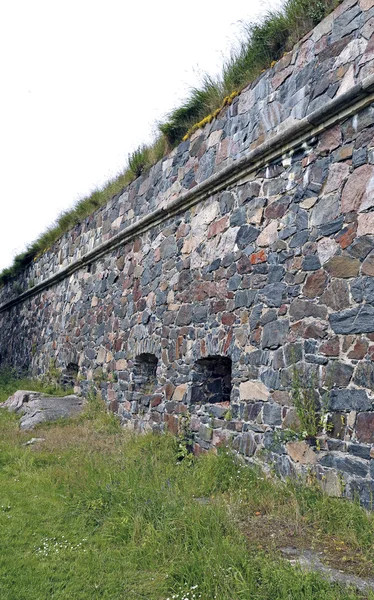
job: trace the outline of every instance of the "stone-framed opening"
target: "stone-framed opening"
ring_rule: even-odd
[[[204,403],[215,404],[225,402],[230,402],[232,386],[232,361],[229,357],[218,355],[214,355],[200,359],[195,362],[192,380],[191,393],[191,403],[196,404],[206,404]]]
[[[66,366],[62,373],[61,381],[63,386],[68,387],[74,387],[75,384],[77,380],[79,371],[79,367],[78,364],[73,362],[69,362]]]
[[[158,359],[154,354],[148,353],[143,353],[136,356],[133,369],[133,378],[132,378],[135,390],[145,393],[151,394],[157,382],[157,371]]]

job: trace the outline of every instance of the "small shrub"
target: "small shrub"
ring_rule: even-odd
[[[320,419],[318,412],[319,407],[316,389],[316,381],[314,377],[311,377],[309,381],[305,381],[305,378],[301,375],[299,370],[294,366],[293,370],[292,389],[292,396],[297,413],[300,420],[302,430],[305,434],[305,437],[315,438],[319,431]]]
[[[175,444],[177,461],[184,461],[187,465],[192,465],[194,461],[193,450],[193,435],[190,428],[190,414],[181,417],[179,423],[179,430],[178,434],[175,439]]]
[[[325,389],[320,397],[317,378],[314,373],[309,377],[294,365],[292,375],[292,397],[300,422],[302,436],[308,438],[314,438],[324,430],[329,430],[329,425],[327,422],[328,400],[330,387],[329,382],[326,382],[327,389]]]

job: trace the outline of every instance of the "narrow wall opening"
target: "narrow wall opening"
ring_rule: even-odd
[[[62,385],[66,387],[74,387],[75,384],[77,380],[79,369],[79,367],[77,363],[70,362],[63,371],[62,376]]]
[[[157,372],[158,359],[154,354],[148,353],[143,353],[135,357],[133,372],[133,381],[135,390],[145,393],[151,394],[157,382],[156,372]]]
[[[212,404],[216,403],[229,402],[232,388],[232,362],[230,358],[218,355],[214,355],[196,361],[194,366],[193,381],[191,389],[191,403],[198,404],[208,403]]]

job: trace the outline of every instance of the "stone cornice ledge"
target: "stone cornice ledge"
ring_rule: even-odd
[[[212,176],[178,197],[165,207],[158,208],[125,229],[47,279],[39,283],[8,302],[0,306],[0,312],[4,312],[31,297],[52,286],[116,248],[140,235],[152,227],[204,200],[211,195],[236,182],[270,161],[290,151],[312,137],[319,134],[336,123],[345,119],[374,102],[374,74],[364,79],[349,90],[331,101],[323,107],[315,111],[281,131],[237,161]]]

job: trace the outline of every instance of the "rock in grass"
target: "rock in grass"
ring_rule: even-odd
[[[62,397],[57,397],[49,396],[40,392],[19,390],[0,406],[3,408],[7,408],[9,412],[21,414],[20,427],[23,430],[29,430],[40,424],[55,421],[61,418],[67,418],[81,413],[85,404],[85,400],[74,395]]]
[[[34,437],[25,443],[21,445],[25,446],[34,445],[34,444],[41,443],[45,441],[45,438],[34,438]]]

